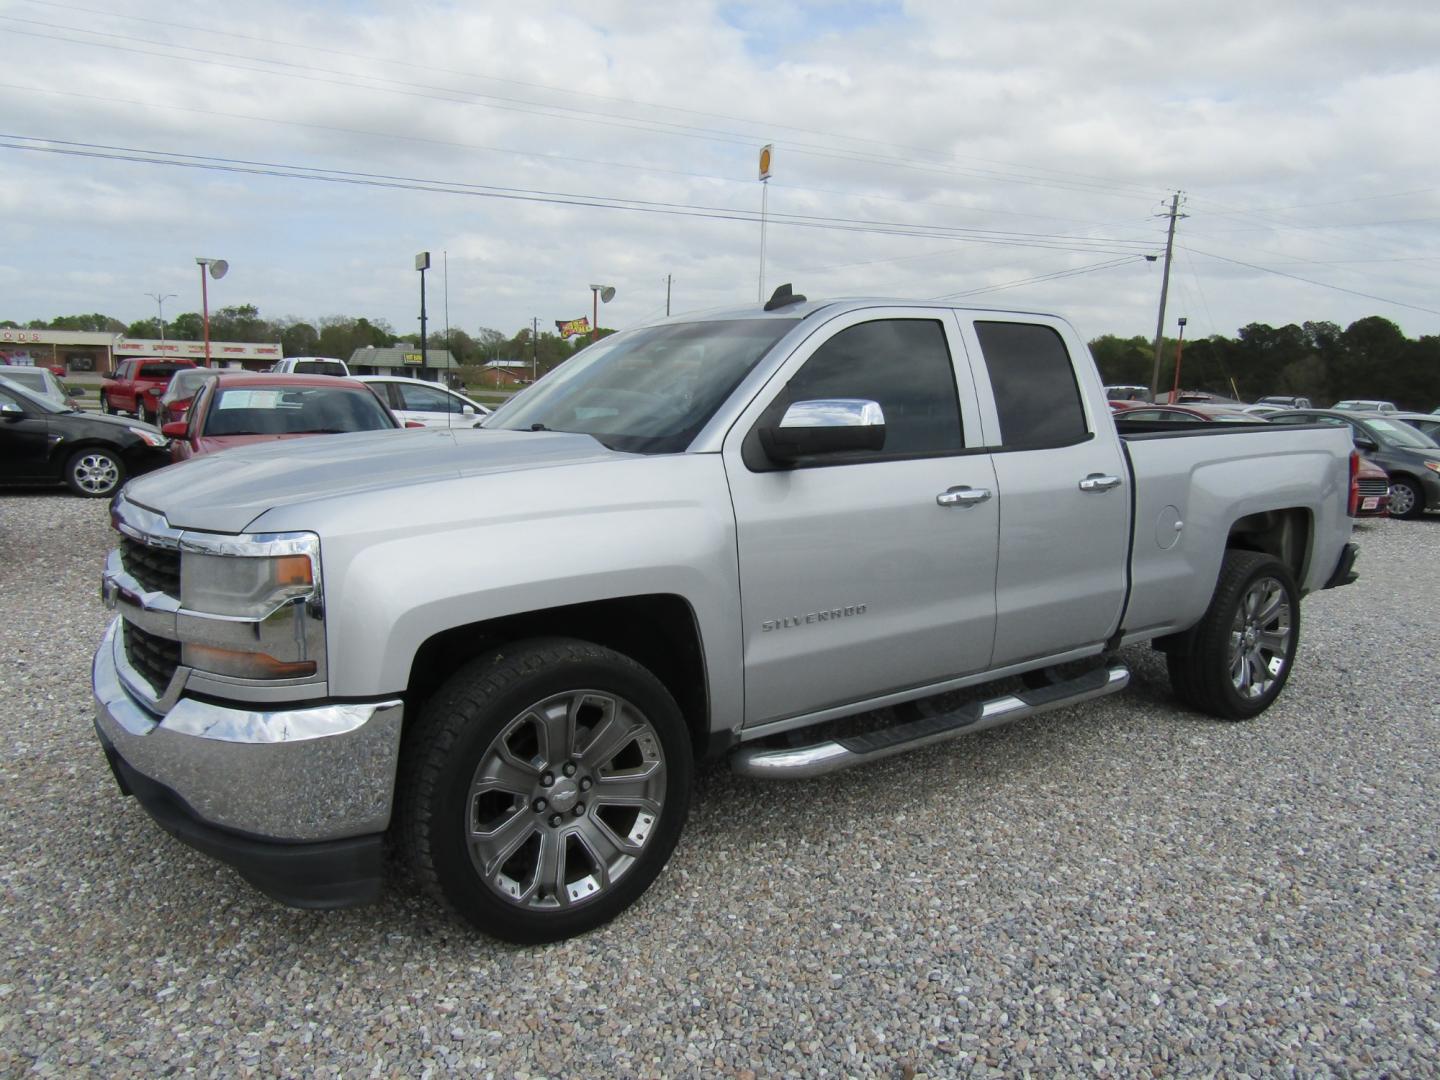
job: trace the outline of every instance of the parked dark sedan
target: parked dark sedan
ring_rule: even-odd
[[[129,476],[169,463],[165,437],[155,428],[135,420],[86,413],[57,404],[29,392],[0,376],[0,483],[34,485],[66,484],[75,494],[86,497],[110,497]]]
[[[1399,420],[1417,429],[1440,444],[1440,415],[1401,411],[1393,414],[1387,414],[1387,419]]]
[[[1268,417],[1271,424],[1297,424],[1318,423],[1349,427],[1356,448],[1367,458],[1385,470],[1390,476],[1390,516],[1403,518],[1419,518],[1427,508],[1440,508],[1440,445],[1414,428],[1387,415],[1354,413],[1334,410],[1288,410]]]

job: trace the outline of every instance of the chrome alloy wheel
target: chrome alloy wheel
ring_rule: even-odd
[[[1237,607],[1230,635],[1230,676],[1236,690],[1242,698],[1253,699],[1262,697],[1275,684],[1288,662],[1291,634],[1291,612],[1285,588],[1276,578],[1266,576],[1255,580],[1246,591]]]
[[[120,472],[116,462],[110,455],[102,453],[87,453],[76,459],[71,466],[71,475],[77,487],[92,495],[103,495],[113,490],[120,480]]]
[[[467,801],[467,844],[471,860],[484,883],[502,898],[528,909],[560,910],[598,898],[625,875],[645,849],[661,815],[666,792],[666,763],[657,730],[640,710],[618,695],[592,690],[574,690],[550,696],[521,711],[487,747],[473,776]]]

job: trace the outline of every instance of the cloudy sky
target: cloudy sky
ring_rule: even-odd
[[[414,253],[432,251],[431,326],[444,326],[447,252],[449,323],[471,331],[588,315],[593,282],[617,287],[601,323],[622,328],[664,314],[668,274],[676,312],[755,302],[760,283],[758,148],[773,142],[765,290],[788,280],[809,297],[883,295],[1060,310],[1085,333],[1153,334],[1160,287],[1166,206],[1183,191],[1166,331],[1187,315],[1187,337],[1234,333],[1240,325],[1385,315],[1413,336],[1440,332],[1440,4],[1141,0],[868,3],[678,2],[375,3],[165,0],[0,0],[0,318],[27,319],[98,310],[128,321],[156,313],[148,293],[173,293],[166,315],[200,308],[195,255],[227,258],[232,272],[211,289],[212,304],[255,303],[266,316],[369,315],[411,332],[419,306]]]

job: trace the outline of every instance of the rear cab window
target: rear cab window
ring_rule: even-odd
[[[1046,324],[977,319],[972,325],[979,344],[984,372],[989,376],[1000,431],[988,440],[997,451],[1051,448],[1076,445],[1092,438],[1071,355],[1058,331]]]

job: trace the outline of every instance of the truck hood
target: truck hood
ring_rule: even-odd
[[[125,488],[125,499],[165,516],[172,527],[239,534],[262,513],[275,508],[397,487],[410,487],[468,476],[558,467],[628,457],[609,450],[589,435],[554,432],[523,432],[477,429],[410,429],[323,436],[246,446],[194,458],[136,479]]]

